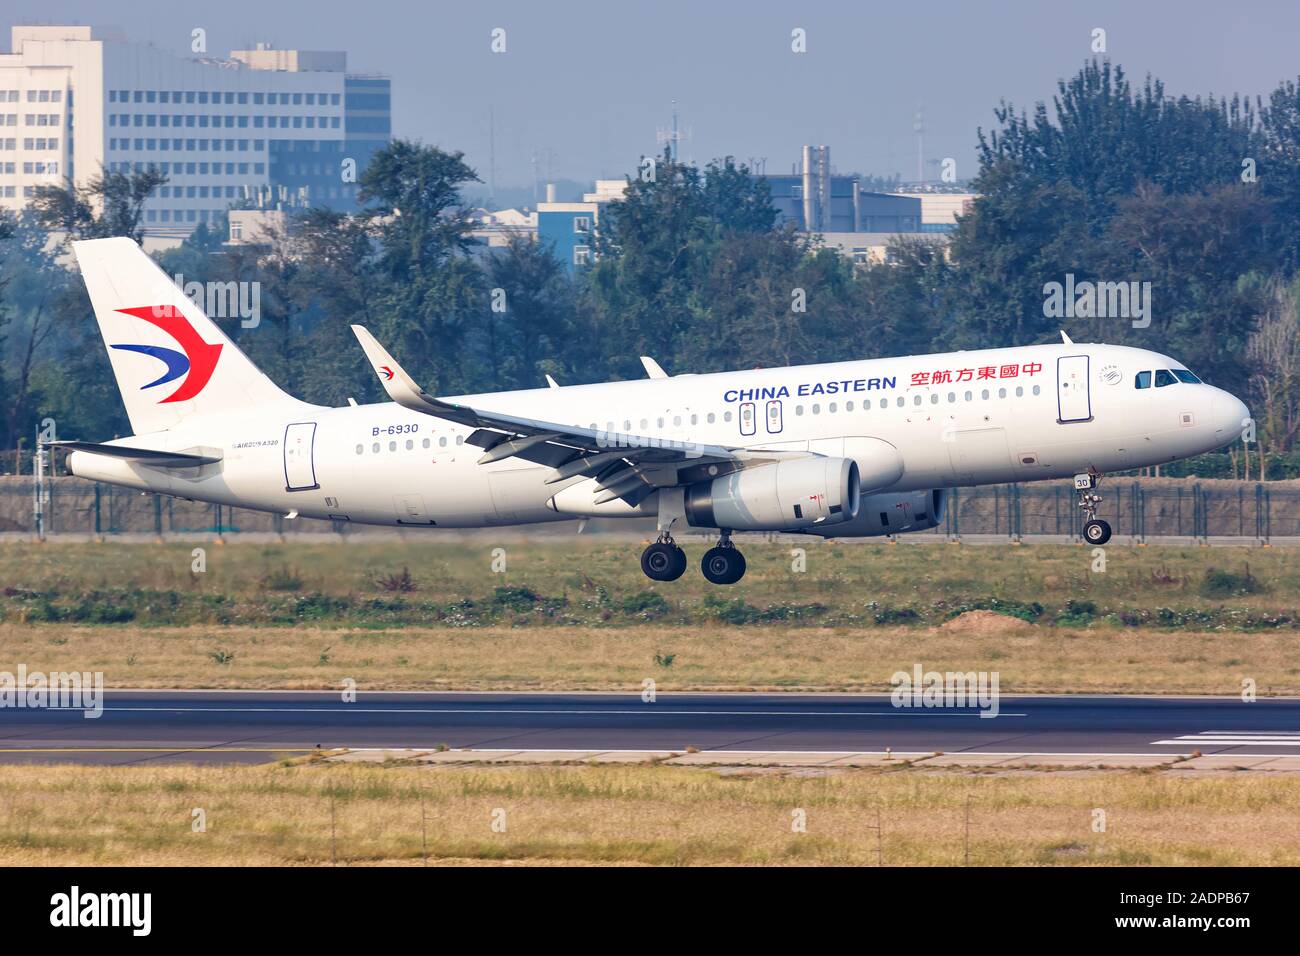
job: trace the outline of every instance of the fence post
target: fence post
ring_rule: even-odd
[[[1009,534],[1013,544],[1021,544],[1021,498],[1020,487],[1018,483],[1013,483],[1010,487],[1010,495],[1008,504]]]
[[[155,538],[160,544],[162,540],[162,519],[161,496],[156,494],[153,497],[154,524]]]

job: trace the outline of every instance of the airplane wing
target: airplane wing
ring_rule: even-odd
[[[407,408],[476,429],[466,441],[485,450],[478,463],[486,464],[513,456],[556,469],[546,482],[553,483],[580,476],[596,478],[602,489],[596,504],[622,497],[634,506],[657,488],[691,483],[785,457],[805,457],[807,453],[752,450],[603,431],[485,410],[443,400],[427,394],[362,325],[351,326],[390,399]]]

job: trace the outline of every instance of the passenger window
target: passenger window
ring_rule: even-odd
[[[952,392],[948,392],[948,402],[953,404],[956,400],[956,393]]]
[[[801,405],[796,405],[795,412],[796,416],[802,416],[804,413],[804,407]]]
[[[869,411],[872,406],[871,399],[867,399],[863,401],[862,408],[865,411]]]
[[[854,401],[847,401],[845,404],[845,408],[846,412],[852,412],[854,409]]]
[[[972,400],[972,392],[967,390],[964,394],[964,400],[968,402]]]
[[[998,392],[998,398],[1002,399],[1006,398],[1007,392],[1005,388],[1000,388]]]
[[[715,413],[708,413],[707,417],[707,421],[709,424],[713,424],[716,418]]]
[[[1151,371],[1142,371],[1137,373],[1135,380],[1135,389],[1145,389],[1151,386]]]
[[[1177,380],[1170,371],[1164,369],[1160,369],[1155,371],[1155,383],[1156,387],[1161,387],[1176,384]]]
[[[896,405],[899,407],[903,407],[905,403],[905,397],[899,396],[896,401]]]
[[[831,402],[828,406],[828,412],[833,414],[837,412],[837,403]]]
[[[984,400],[988,400],[990,396],[990,393],[988,389],[984,389],[981,393],[981,398]]]

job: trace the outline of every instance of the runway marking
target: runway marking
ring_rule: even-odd
[[[1196,734],[1186,735],[1171,739],[1153,741],[1152,745],[1184,745],[1188,743],[1197,743],[1246,746],[1300,746],[1300,732],[1284,731],[1204,731]]]
[[[274,713],[283,714],[316,713],[341,715],[358,714],[398,715],[402,714],[541,715],[697,716],[782,717],[885,717],[908,716],[949,717],[978,717],[981,712],[978,708],[952,712],[931,708],[904,708],[868,712],[816,711],[692,710],[664,709],[650,703],[636,709],[564,709],[496,708],[364,708],[341,704],[333,707],[299,708],[273,707],[145,707],[104,706],[104,712],[208,713]],[[998,717],[1028,717],[1027,713],[998,712]]]

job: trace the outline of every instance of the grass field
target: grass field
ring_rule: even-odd
[[[709,587],[693,572],[671,585],[653,585],[635,566],[639,546],[576,538],[540,543],[475,538],[455,541],[377,541],[360,544],[206,545],[205,571],[195,573],[190,545],[11,543],[0,546],[0,669],[101,670],[110,686],[195,687],[336,687],[348,677],[364,688],[635,689],[650,676],[664,689],[883,690],[893,672],[921,661],[928,669],[999,670],[1002,691],[1238,693],[1247,677],[1265,694],[1299,693],[1300,555],[1289,549],[1107,548],[1106,571],[1094,571],[1091,551],[1070,546],[806,545],[806,572],[793,572],[789,545],[759,541],[747,543],[751,573],[733,589]],[[504,549],[505,573],[491,570],[496,547]]]
[[[377,765],[79,767],[65,772],[32,766],[7,767],[0,779],[0,864],[268,864],[339,865],[468,863],[962,865],[1018,865],[1295,865],[1300,862],[1300,785],[1294,776],[1243,775],[1176,780],[1177,774],[1107,771],[996,775],[908,770],[854,770],[813,776],[778,772],[733,773],[661,766],[420,769]],[[803,810],[806,832],[792,832],[796,810]],[[194,832],[195,809],[203,811],[204,832]],[[1105,832],[1093,827],[1104,810]]]

